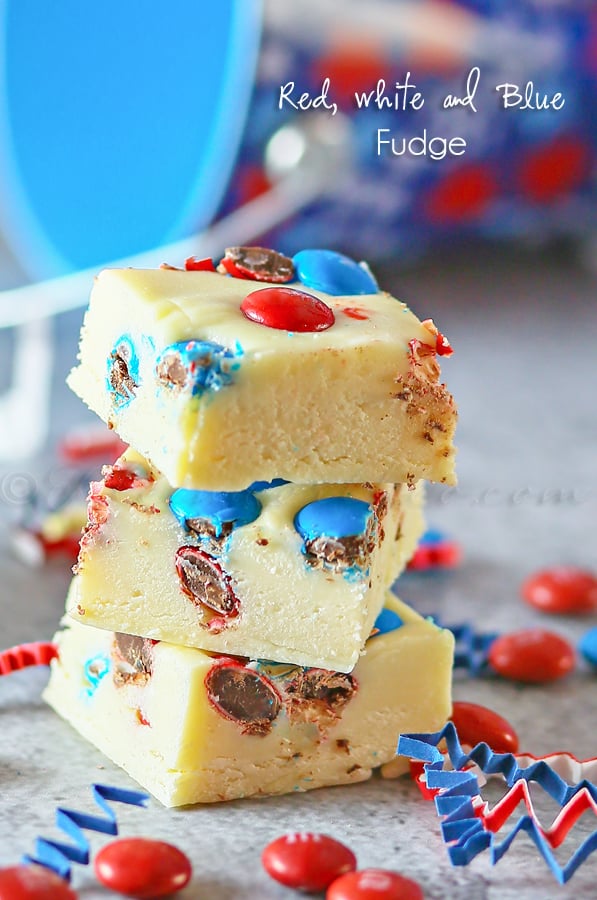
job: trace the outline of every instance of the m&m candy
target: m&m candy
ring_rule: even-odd
[[[365,869],[357,872],[353,872],[343,876],[332,883],[326,894],[326,900],[423,900],[424,896],[422,889],[418,883],[398,873],[381,869]]]
[[[597,667],[597,627],[590,630],[584,634],[579,643],[579,651],[587,662],[593,666]]]
[[[597,576],[590,572],[573,566],[558,566],[536,572],[524,581],[521,587],[522,596],[531,606],[545,613],[578,615],[589,614],[597,611]]]
[[[331,308],[319,298],[299,290],[283,287],[272,287],[253,291],[245,297],[240,307],[245,317],[257,323],[274,329],[292,332],[319,332],[329,328],[335,323],[335,317]]]
[[[574,648],[562,636],[540,629],[529,629],[500,636],[491,644],[488,655],[489,663],[494,672],[507,679],[527,683],[544,683],[554,681],[568,674],[575,668],[576,660]]]
[[[173,845],[159,840],[137,837],[116,840],[103,847],[95,858],[94,867],[97,878],[105,886],[112,890],[134,898],[159,898],[181,890],[190,880],[192,873],[191,863],[186,855]]]
[[[306,249],[299,252],[293,257],[293,261],[297,276],[300,282],[309,288],[322,291],[334,296],[345,296],[374,294],[378,293],[378,286],[371,272],[364,266],[344,255],[327,249]]]
[[[478,704],[455,700],[450,718],[457,730],[460,743],[472,747],[483,741],[496,753],[516,753],[519,746],[518,737],[514,729],[507,720],[490,709]]]
[[[294,276],[294,267],[291,259],[269,248],[255,247],[226,247],[225,255],[220,262],[218,270],[221,274],[226,273],[235,277],[267,282],[282,283],[292,280]]]
[[[50,869],[37,865],[19,865],[0,870],[0,900],[75,900],[78,896],[69,886],[67,882]]]
[[[356,858],[353,852],[342,843],[327,835],[315,833],[290,833],[276,839],[265,848],[262,854],[262,863],[266,871],[272,878],[288,887],[311,893],[318,893],[326,889],[336,878],[356,869]]]

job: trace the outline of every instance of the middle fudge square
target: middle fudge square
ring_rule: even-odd
[[[280,481],[255,483],[243,491],[225,493],[176,489],[143,457],[130,448],[113,467],[106,467],[102,481],[92,483],[89,501],[89,518],[67,604],[69,615],[87,625],[209,651],[345,672],[353,669],[382,607],[386,589],[395,580],[413,552],[423,528],[421,487],[390,484],[339,484],[298,485]]]

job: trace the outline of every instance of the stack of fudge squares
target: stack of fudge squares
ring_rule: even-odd
[[[416,614],[388,590],[411,556],[422,531],[422,480],[453,483],[455,405],[440,377],[438,358],[452,350],[431,320],[419,321],[406,305],[380,290],[368,267],[330,250],[302,250],[292,259],[262,247],[235,247],[218,262],[190,258],[183,268],[104,270],[96,279],[81,336],[79,361],[68,384],[130,447],[90,488],[88,517],[45,698],[59,714],[168,807],[364,781],[379,767],[400,771],[395,754],[399,733],[439,730],[451,713],[452,635]]]

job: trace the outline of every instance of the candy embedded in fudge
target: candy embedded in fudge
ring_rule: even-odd
[[[442,727],[451,711],[452,634],[428,622],[388,593],[384,626],[367,642],[366,651],[350,674],[212,654],[199,650],[106,631],[64,620],[65,630],[58,634],[59,658],[54,661],[45,699],[64,719],[167,806],[226,800],[254,795],[278,794],[366,780],[375,768],[393,759],[400,732],[432,732]]]
[[[267,260],[274,251],[262,250],[256,261],[247,248],[232,248],[217,271],[106,269],[97,277],[82,332],[78,365],[68,377],[69,386],[126,441],[146,455],[175,487],[232,491],[243,489],[259,479],[283,478],[295,483],[374,482],[412,483],[420,479],[454,484],[454,450],[452,440],[457,416],[453,399],[439,379],[438,357],[452,350],[430,320],[421,323],[405,304],[379,290],[367,267],[327,251],[303,251],[285,266]]]
[[[77,569],[67,603],[68,613],[86,624],[214,651],[347,671],[355,664],[383,602],[384,593],[405,566],[423,529],[421,488],[402,485],[298,485],[282,482],[258,482],[241,492],[210,492],[175,489],[142,456],[129,449],[114,466],[105,468],[103,481],[92,483],[89,504],[89,523],[82,539]]]

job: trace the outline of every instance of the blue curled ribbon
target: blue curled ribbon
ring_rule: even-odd
[[[86,866],[89,862],[90,845],[82,829],[113,835],[118,835],[118,826],[116,816],[107,801],[144,807],[149,799],[149,795],[136,791],[98,784],[92,784],[93,799],[106,815],[98,816],[60,807],[56,809],[56,825],[74,842],[70,844],[38,837],[35,843],[35,856],[25,855],[22,859],[23,864],[38,864],[50,869],[65,880],[70,881],[72,861]]]

